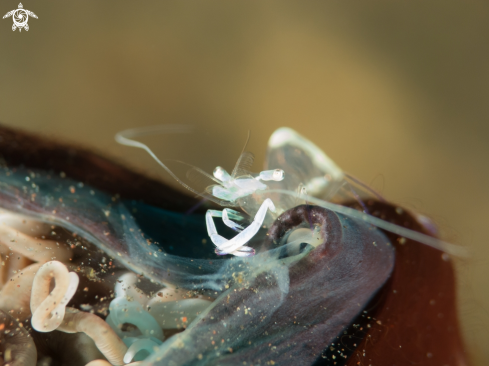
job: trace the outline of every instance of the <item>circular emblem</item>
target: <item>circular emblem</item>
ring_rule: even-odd
[[[28,20],[28,14],[26,10],[22,9],[16,9],[13,14],[12,19],[13,17],[13,21],[16,27],[21,28],[25,26],[27,24]]]

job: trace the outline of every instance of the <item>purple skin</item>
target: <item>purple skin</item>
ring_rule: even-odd
[[[326,238],[325,242],[288,268],[290,284],[286,289],[280,276],[287,273],[287,267],[276,265],[252,278],[249,285],[233,287],[218,298],[213,308],[184,332],[167,341],[150,361],[149,365],[167,365],[171,360],[177,365],[204,365],[209,364],[232,365],[243,364],[243,360],[251,364],[271,364],[286,365],[293,360],[293,365],[311,365],[321,354],[326,345],[330,344],[364,308],[369,301],[390,276],[394,263],[394,249],[387,238],[378,230],[372,226],[319,207],[302,205],[287,211],[278,218],[269,230],[269,239],[257,253],[272,249],[289,230],[299,227],[308,227],[309,213],[314,225],[320,225],[322,238]],[[217,353],[212,338],[220,347]],[[181,352],[183,343],[185,352]]]

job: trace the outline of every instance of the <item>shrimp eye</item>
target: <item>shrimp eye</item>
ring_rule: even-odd
[[[260,172],[259,177],[259,179],[266,181],[274,180],[275,181],[279,181],[283,180],[284,176],[284,171],[280,169],[276,169],[274,170],[268,170]]]
[[[219,166],[218,166],[214,169],[213,173],[214,177],[219,180],[223,182],[225,182],[232,178],[231,177],[227,171],[223,168]]]
[[[284,179],[284,171],[281,169],[275,169],[273,173],[273,178],[271,178],[275,181],[280,181]]]

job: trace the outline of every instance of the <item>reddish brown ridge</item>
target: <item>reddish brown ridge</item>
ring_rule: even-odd
[[[347,366],[394,366],[408,365],[437,366],[460,366],[469,365],[460,334],[456,304],[456,284],[452,262],[448,256],[440,251],[419,243],[402,238],[395,234],[384,232],[396,247],[396,260],[392,275],[372,304],[373,309],[368,312],[376,320],[356,350],[347,362]],[[405,211],[401,211],[391,204],[372,201],[368,203],[368,210],[376,216],[401,226],[430,235],[427,229],[416,220],[414,216]]]

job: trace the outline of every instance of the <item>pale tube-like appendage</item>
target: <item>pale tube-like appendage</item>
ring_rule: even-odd
[[[38,263],[35,263],[23,269],[16,275],[9,279],[0,292],[0,310],[7,312],[20,322],[22,322],[31,316],[30,301],[33,281],[36,274],[42,264]]]
[[[94,360],[85,365],[86,366],[113,366],[109,362],[105,360],[97,359],[98,360]]]
[[[164,338],[163,332],[160,326],[154,318],[136,301],[129,301],[124,297],[118,297],[111,301],[109,308],[110,313],[106,320],[113,328],[119,336],[123,338],[127,336],[132,337],[138,335],[133,332],[125,332],[121,329],[123,324],[131,324],[137,327],[141,335],[148,337],[153,337],[162,341]]]
[[[0,287],[3,287],[6,283],[8,280],[8,263],[7,263],[5,255],[0,254]]]
[[[25,234],[30,236],[37,237],[48,234],[51,230],[51,225],[46,223],[40,222],[28,216],[2,209],[0,209],[0,225],[4,225],[8,226]]]
[[[7,248],[0,243],[0,289],[7,284],[9,280],[20,272],[24,268],[28,266],[33,263],[31,260],[21,254],[16,253],[10,250],[8,255],[7,253]]]
[[[86,366],[113,366],[112,364],[105,360],[94,360],[85,365]],[[141,366],[142,364],[142,362],[134,362],[132,363],[124,365],[126,366]]]
[[[72,308],[68,308],[63,321],[58,328],[58,330],[69,333],[83,332],[93,339],[97,347],[113,366],[124,365],[123,357],[127,351],[127,347],[124,343],[108,324],[105,321],[94,314],[82,312]]]
[[[30,259],[20,254],[15,254],[15,253],[11,255],[10,255],[8,259],[6,258],[5,264],[7,265],[7,281],[13,277],[15,277],[20,271],[28,266],[33,263]]]
[[[66,261],[73,256],[71,249],[52,240],[37,239],[5,224],[0,224],[0,249],[0,253],[8,255],[11,251],[19,253],[33,261],[40,262],[45,262],[53,259],[54,258],[60,261]]]
[[[154,354],[162,342],[156,339],[152,338],[146,338],[144,339],[139,339],[132,343],[124,356],[124,362],[127,363],[131,362],[137,354],[141,351],[146,351],[147,354]]]
[[[73,272],[69,272],[66,266],[60,262],[56,261],[52,261],[46,263],[40,267],[34,278],[31,295],[30,307],[33,315],[31,321],[33,328],[40,332],[49,332],[55,330],[60,325],[63,320],[66,306],[73,296],[78,286],[79,279],[77,274]],[[50,293],[50,286],[52,278],[55,280],[55,288]]]
[[[146,306],[149,299],[147,295],[141,290],[137,288],[136,284],[138,280],[136,274],[132,272],[128,272],[119,277],[115,285],[114,292],[116,298],[122,297],[126,297],[130,301],[136,300],[141,306]]]

